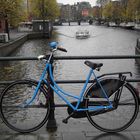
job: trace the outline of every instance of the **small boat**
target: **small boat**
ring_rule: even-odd
[[[85,39],[89,37],[90,36],[89,31],[85,30],[83,31],[77,31],[76,34],[76,38],[79,39]]]
[[[125,29],[133,29],[135,26],[134,22],[130,22],[126,23],[120,23],[120,27],[124,28]]]
[[[139,30],[140,30],[140,22],[139,24],[137,23],[136,22],[134,29]]]

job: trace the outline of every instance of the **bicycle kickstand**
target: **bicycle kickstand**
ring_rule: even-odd
[[[76,112],[74,110],[68,117],[62,120],[63,123],[67,124],[68,123],[68,119],[72,117],[71,116]]]

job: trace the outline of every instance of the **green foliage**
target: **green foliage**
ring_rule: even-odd
[[[126,17],[128,21],[133,21],[135,19],[136,7],[136,0],[128,0],[126,11]]]
[[[2,19],[3,17],[3,19],[7,18],[7,19],[11,25],[15,26],[22,18],[21,14],[22,12],[22,7],[21,9],[22,1],[23,0],[0,0],[0,15]]]
[[[103,16],[106,18],[111,19],[112,17],[112,3],[109,3],[108,5],[107,3],[103,9]]]
[[[60,12],[57,4],[56,0],[32,0],[32,14],[34,18],[41,19],[47,19],[51,20],[50,19],[52,20],[58,17]]]
[[[110,19],[108,20],[110,21],[116,21],[116,20],[120,22],[123,21],[133,21],[137,20],[135,19],[140,20],[140,0],[126,0],[124,4],[122,1],[116,2],[111,2],[106,4],[103,8],[102,14],[104,18]],[[103,0],[98,0],[98,2],[100,2]]]
[[[117,22],[121,19],[120,18],[122,15],[121,11],[122,9],[121,5],[119,3],[115,3],[109,2],[111,3],[106,4],[104,8],[103,9],[103,16],[109,20],[109,21],[113,21]]]
[[[140,0],[136,0],[135,7],[136,5],[136,20],[140,22]]]

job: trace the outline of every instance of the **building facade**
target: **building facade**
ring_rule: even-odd
[[[70,4],[65,5],[61,5],[60,8],[60,19],[67,21],[74,21],[81,20],[85,20],[89,17],[90,9],[91,11],[91,6],[89,2],[79,2],[77,3],[73,4],[75,5],[68,5]]]
[[[71,19],[72,17],[72,11],[71,7],[72,9],[71,5],[67,4],[68,5],[62,5],[60,11],[60,13],[61,17],[60,15],[61,20],[69,21],[73,20]]]

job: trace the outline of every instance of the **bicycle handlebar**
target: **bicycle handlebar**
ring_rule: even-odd
[[[50,48],[52,48],[52,53],[49,58],[48,60],[49,62],[51,58],[54,51],[59,50],[64,52],[68,52],[67,51],[66,49],[61,47],[62,46],[59,46],[58,42],[52,42],[50,43],[49,44]],[[38,60],[46,59],[46,56],[44,55],[39,55],[38,58]]]
[[[64,52],[68,52],[67,51],[66,49],[59,46],[58,45],[57,49]]]
[[[50,49],[51,47],[54,51],[58,49],[59,50],[65,52],[66,52],[68,51],[64,48],[60,47],[58,42],[51,42],[49,43]]]

